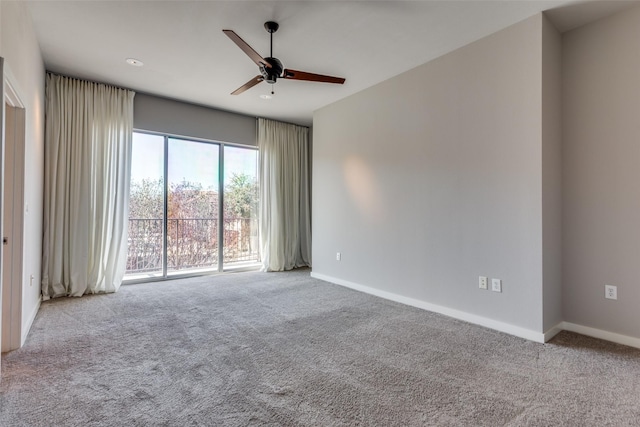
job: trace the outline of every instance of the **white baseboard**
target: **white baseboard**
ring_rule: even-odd
[[[362,292],[400,303],[437,313],[519,337],[532,341],[543,343],[548,341],[560,332],[564,330],[577,333],[599,339],[640,349],[640,338],[637,338],[563,321],[554,326],[544,333],[540,333],[506,323],[442,306],[388,292],[318,273],[310,272],[312,277]]]
[[[624,345],[640,349],[640,339],[620,334],[580,325],[568,322],[562,322],[562,329],[565,330],[615,343]]]
[[[476,315],[412,298],[373,288],[322,274],[311,272],[312,277],[372,295],[407,305],[419,308],[478,325],[536,342],[544,343],[546,339],[546,334],[487,318],[482,316]]]
[[[25,342],[31,327],[39,310],[42,301],[42,297],[39,297],[37,303],[34,307],[28,318],[26,324],[22,325],[21,334],[21,340],[20,347],[22,347]]]
[[[548,330],[544,333],[544,342],[547,342],[563,330],[563,326],[564,322],[560,322]]]

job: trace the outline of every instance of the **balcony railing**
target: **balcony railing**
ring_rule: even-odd
[[[167,271],[172,271],[201,268],[217,268],[218,260],[218,219],[190,218],[188,219],[167,219]],[[163,219],[129,218],[128,253],[126,274],[161,272],[163,259]],[[223,224],[223,260],[224,264],[246,261],[259,261],[257,218],[226,218]]]

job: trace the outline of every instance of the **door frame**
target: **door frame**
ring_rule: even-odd
[[[24,196],[25,124],[25,108],[20,96],[12,74],[5,63],[2,79],[3,83],[2,122],[2,163],[0,171],[2,182],[0,213],[1,234],[3,238],[10,233],[8,245],[3,244],[0,253],[0,262],[3,266],[0,270],[0,282],[2,282],[2,294],[1,303],[4,320],[0,326],[1,343],[1,351],[4,352],[20,348],[22,343],[22,300],[23,278]],[[12,197],[11,204],[11,216],[5,216],[5,202],[7,179],[6,173],[11,173],[13,191],[8,195]],[[6,134],[12,125],[13,139],[11,150],[7,150]],[[4,265],[5,251],[11,251],[11,265]],[[9,109],[13,109],[13,124],[7,123],[7,117]],[[5,228],[5,220],[11,221],[10,230]],[[11,166],[7,171],[5,161],[11,161]],[[8,284],[5,280],[5,274],[10,274],[10,280]]]

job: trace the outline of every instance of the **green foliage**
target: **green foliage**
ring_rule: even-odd
[[[203,188],[201,184],[185,181],[170,184],[168,199],[168,218],[218,218],[218,191]],[[258,186],[256,180],[246,174],[233,174],[229,182],[225,187],[224,199],[225,209],[225,217],[230,218],[249,218],[256,215],[258,204]],[[147,179],[131,182],[130,193],[129,218],[158,219],[163,217],[163,179]]]
[[[217,218],[218,214],[218,195],[217,191],[207,189],[203,189],[202,184],[185,181],[177,184],[171,184],[168,195],[168,218],[189,219]]]
[[[156,179],[158,180],[148,179],[144,179],[140,181],[135,181],[131,183],[130,187],[129,218],[152,219],[162,218],[163,208],[163,178]]]
[[[233,173],[231,177],[230,183],[226,186],[224,195],[225,213],[228,218],[248,218],[256,215],[258,204],[258,186],[256,180],[245,174],[237,174]]]
[[[224,198],[225,208],[225,221],[220,221],[218,217],[218,191],[203,188],[202,184],[185,181],[171,184],[168,192],[166,233],[167,269],[180,269],[215,265],[220,247],[218,240],[218,227],[222,227],[224,238],[224,262],[258,258],[254,241],[256,237],[256,215],[258,203],[258,186],[255,180],[245,174],[234,174],[225,188]],[[130,188],[130,207],[129,218],[138,220],[129,222],[129,254],[127,271],[154,271],[162,267],[163,230],[164,192],[164,183],[162,178],[148,179],[132,182]]]

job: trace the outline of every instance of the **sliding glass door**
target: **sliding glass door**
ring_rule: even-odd
[[[257,214],[258,208],[257,151],[244,148],[225,146],[224,151],[224,262],[225,268],[239,267],[248,264],[254,264],[259,261],[258,234],[258,225]]]
[[[169,138],[168,143],[167,232],[166,253],[167,274],[172,274],[196,270],[218,270],[218,228],[219,153],[220,147],[216,144]]]
[[[257,266],[259,261],[257,222],[258,187],[257,180],[257,149],[134,132],[133,141],[129,223],[129,247],[126,280],[141,280],[188,274],[205,273],[234,268]]]
[[[132,158],[129,207],[128,242],[128,252],[126,274],[138,277],[156,278],[164,275],[164,182],[164,168],[165,162],[164,137],[150,134],[134,133],[132,148]]]

